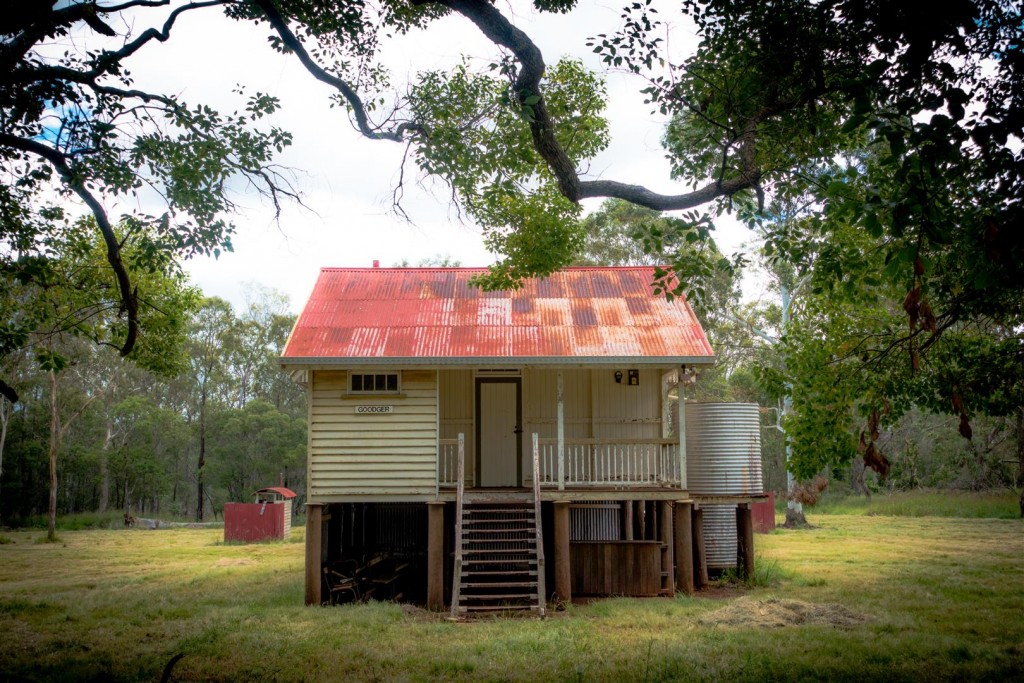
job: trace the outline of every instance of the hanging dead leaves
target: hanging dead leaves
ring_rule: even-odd
[[[959,413],[960,421],[958,430],[961,436],[966,439],[971,440],[973,436],[973,432],[969,420],[963,399],[959,392],[954,390],[950,397],[952,406],[954,413]]]
[[[880,435],[879,429],[882,416],[891,413],[891,405],[888,401],[884,401],[882,411],[874,410],[868,416],[866,430],[861,430],[857,451],[863,458],[865,466],[875,471],[883,477],[888,474],[891,464],[887,457],[881,452],[876,443]]]
[[[912,372],[916,374],[920,369],[920,356],[914,342],[915,333],[920,329],[934,335],[938,333],[937,318],[927,299],[923,298],[920,282],[925,272],[925,265],[919,255],[914,262],[914,285],[907,294],[902,305],[907,314],[910,332],[909,349]]]
[[[816,504],[822,492],[828,488],[828,479],[819,473],[811,481],[793,486],[789,498],[794,501],[805,505],[812,506]]]

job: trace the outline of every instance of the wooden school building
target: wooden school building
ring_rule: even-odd
[[[307,388],[309,400],[306,563],[306,604],[375,597],[417,600],[454,613],[519,608],[543,612],[552,601],[570,601],[573,595],[657,595],[698,588],[707,570],[701,519],[702,501],[732,504],[740,570],[753,567],[749,495],[694,497],[687,487],[686,421],[677,399],[677,386],[714,361],[712,349],[690,306],[680,297],[671,302],[652,292],[652,267],[583,267],[566,269],[512,291],[486,292],[471,285],[480,268],[324,268],[291,335],[280,362]]]

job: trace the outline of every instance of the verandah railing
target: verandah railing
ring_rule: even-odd
[[[563,486],[578,487],[584,486],[605,487],[641,486],[674,487],[680,485],[679,443],[673,439],[569,439],[565,440],[560,479],[558,439],[539,439],[539,485],[546,488]],[[451,487],[457,483],[457,439],[441,439],[438,462],[438,487]]]

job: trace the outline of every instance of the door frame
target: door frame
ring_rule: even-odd
[[[482,474],[481,393],[481,388],[484,383],[515,384],[516,436],[516,480],[515,487],[522,487],[522,446],[523,442],[522,401],[522,377],[499,377],[477,376],[474,383],[475,395],[474,403],[475,419],[475,472],[474,483],[476,487],[481,487]]]

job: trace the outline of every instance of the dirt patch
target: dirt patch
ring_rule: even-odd
[[[248,558],[223,558],[214,563],[214,567],[220,568],[221,567],[248,566],[257,564],[255,560]]]
[[[806,624],[821,624],[839,627],[853,627],[868,621],[868,617],[834,603],[818,604],[795,600],[785,600],[773,598],[757,599],[750,597],[741,597],[725,607],[698,618],[699,623],[706,626],[737,627],[757,626],[763,628],[776,628]]]

